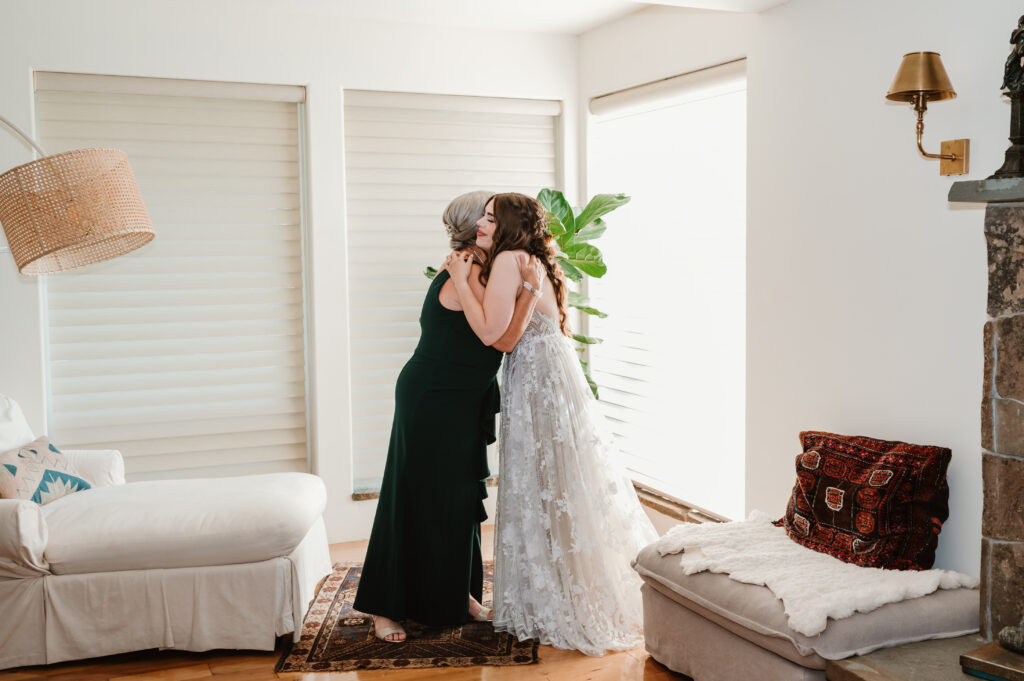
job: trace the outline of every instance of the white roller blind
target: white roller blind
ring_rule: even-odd
[[[38,73],[36,79],[40,137],[47,154],[93,146],[117,148],[127,152],[156,232],[154,242],[126,256],[46,279],[50,436],[59,448],[116,448],[124,453],[129,480],[308,470],[299,125],[301,88],[241,84]]]
[[[746,58],[666,78],[595,97],[590,100],[589,109],[594,116],[608,117],[653,110],[721,96],[746,90]]]
[[[659,88],[650,96],[637,97],[628,108],[605,109],[608,114],[591,119],[588,180],[590,193],[625,192],[633,201],[609,216],[609,228],[599,242],[609,269],[605,277],[588,282],[593,305],[608,314],[607,319],[590,318],[590,332],[606,341],[590,349],[592,376],[599,386],[600,401],[625,464],[638,482],[733,519],[744,515],[745,247],[746,93],[736,75],[743,62],[701,72],[700,78],[677,80],[671,93]]]
[[[495,192],[516,191],[535,196],[541,188],[557,186],[559,173],[558,134],[559,102],[551,101],[346,90],[345,95],[346,186],[348,218],[354,472],[356,490],[379,488],[388,447],[397,375],[416,347],[420,332],[418,318],[429,281],[423,274],[424,266],[438,266],[449,246],[440,217],[449,200],[464,192],[481,189]]]

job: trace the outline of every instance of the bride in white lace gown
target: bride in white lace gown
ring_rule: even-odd
[[[565,284],[545,244],[544,209],[532,198],[518,194],[500,194],[490,200],[476,238],[490,250],[487,287],[482,306],[469,293],[463,303],[469,323],[484,341],[499,328],[523,283],[518,264],[529,255],[537,256],[548,272],[538,293],[542,295],[525,334],[505,360],[502,383],[499,480],[495,543],[494,627],[523,639],[536,638],[542,643],[595,655],[636,646],[642,641],[641,581],[629,564],[639,549],[657,538],[630,481],[616,461],[600,426],[601,419],[572,344],[565,334]],[[467,268],[464,263],[452,269],[462,302]]]

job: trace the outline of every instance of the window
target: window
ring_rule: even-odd
[[[624,461],[638,482],[719,514],[735,518],[744,516],[745,322],[745,175],[746,169],[745,62],[740,61],[593,100],[588,179],[591,193],[626,192],[633,200],[609,217],[610,226],[600,242],[609,270],[605,278],[589,281],[589,292],[595,306],[610,315],[605,319],[590,318],[590,332],[606,341],[591,348],[591,366],[605,412]]]
[[[49,419],[51,436],[59,448],[120,448],[130,480],[308,470],[303,275],[300,120],[304,89],[295,87],[46,73],[35,74],[41,142],[49,154],[87,146],[110,146],[127,152],[156,231],[156,240],[127,256],[46,279]]]
[[[530,100],[346,90],[345,99],[346,180],[351,342],[354,478],[356,492],[379,489],[387,453],[394,406],[394,390],[398,374],[416,347],[420,332],[418,318],[429,281],[423,274],[425,266],[438,266],[450,247],[440,217],[447,203],[457,195],[471,190],[518,191],[535,196],[541,188],[556,186],[558,179],[558,119],[561,109],[560,102]]]

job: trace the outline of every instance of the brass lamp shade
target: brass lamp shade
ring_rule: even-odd
[[[0,219],[19,273],[34,275],[55,273],[107,260],[139,248],[154,239],[154,232],[126,155],[115,149],[83,149],[48,156],[12,169],[0,176]]]
[[[956,94],[941,61],[940,54],[933,52],[912,52],[904,56],[888,92],[885,98],[895,101],[913,102],[917,96],[922,95],[925,101],[938,101],[955,98]]]

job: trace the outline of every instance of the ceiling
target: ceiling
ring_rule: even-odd
[[[693,9],[746,12],[756,12],[783,4],[789,0],[487,0],[308,0],[300,5],[304,10],[323,15],[344,18],[432,25],[442,25],[483,29],[578,34],[617,18],[653,5],[662,5]]]
[[[642,3],[638,1],[634,4],[662,5],[689,8],[737,12],[758,12],[785,4],[789,0],[647,0]]]

